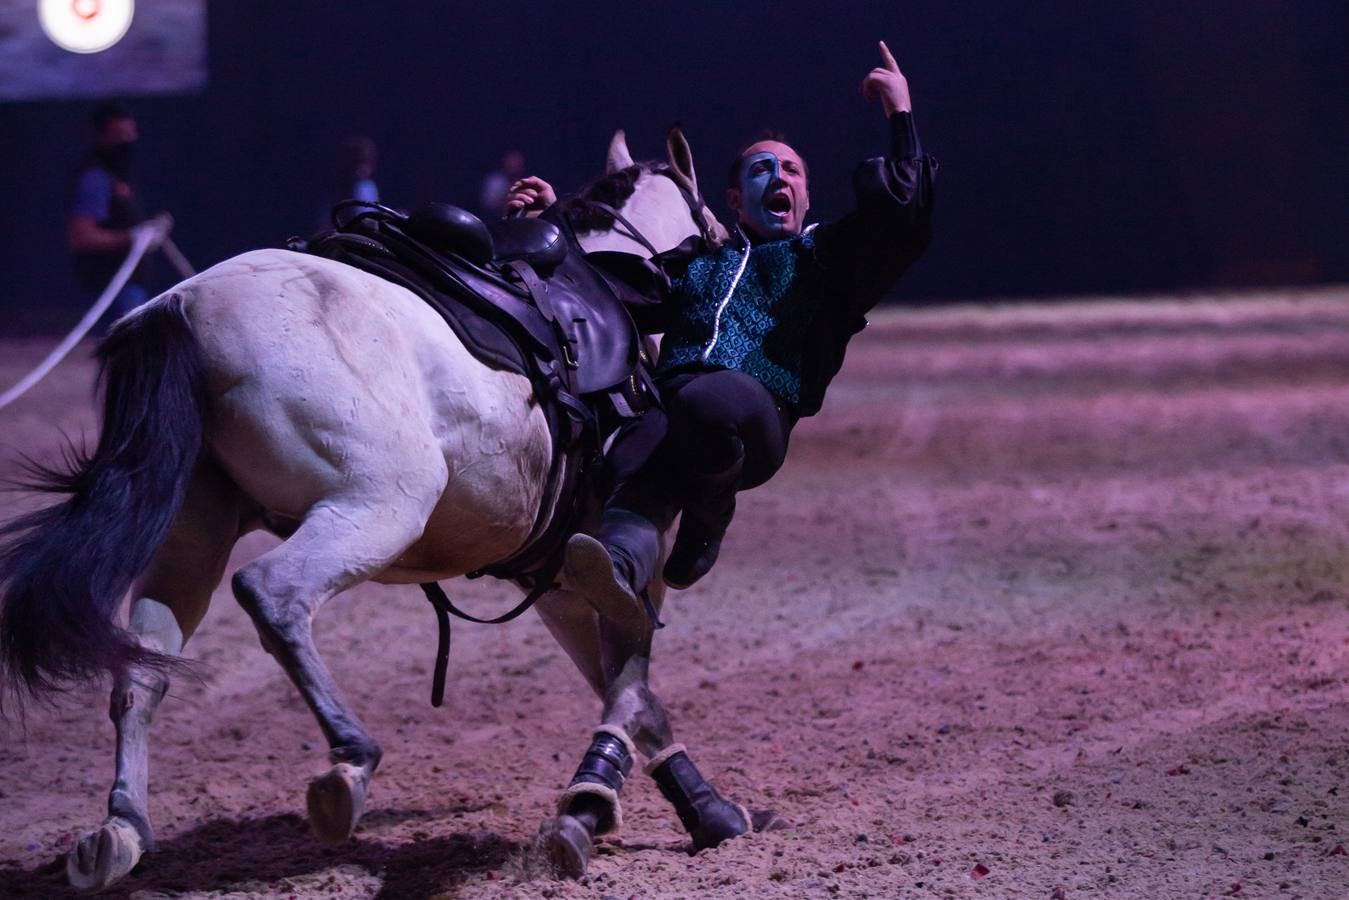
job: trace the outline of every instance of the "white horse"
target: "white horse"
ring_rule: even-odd
[[[544,503],[552,446],[545,419],[525,377],[490,368],[472,357],[437,314],[408,290],[329,259],[281,250],[258,250],[232,258],[180,284],[120,322],[101,348],[106,392],[103,429],[96,450],[48,487],[71,496],[8,526],[0,553],[0,650],[10,686],[32,695],[110,671],[117,762],[107,818],[67,854],[67,877],[79,890],[105,889],[128,872],[154,843],[147,805],[148,730],[176,659],[202,620],[237,539],[275,516],[299,523],[281,544],[238,570],[231,584],[269,653],[279,661],[311,708],[329,744],[332,769],[308,784],[307,807],[314,830],[326,841],[345,841],[356,826],[381,752],[336,686],[311,637],[312,619],[328,598],[363,581],[410,584],[456,577],[507,557],[525,542]],[[720,798],[683,757],[647,678],[652,625],[644,619],[610,620],[563,590],[545,596],[535,608],[604,703],[601,722],[582,769],[603,755],[622,775],[576,779],[544,833],[555,863],[572,876],[585,871],[593,835],[618,825],[617,791],[636,753],[687,769],[666,792],[700,848],[747,830],[743,809]],[[676,129],[667,143],[668,165],[642,165],[622,216],[657,249],[666,250],[708,227],[725,234],[699,197],[689,146]],[[580,235],[587,248],[647,252],[630,237],[618,230]],[[621,131],[609,146],[608,171],[633,166]],[[129,627],[117,625],[129,589]]]

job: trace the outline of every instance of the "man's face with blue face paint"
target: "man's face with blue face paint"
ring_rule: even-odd
[[[768,140],[755,143],[745,150],[741,157],[738,185],[728,190],[727,205],[737,213],[740,226],[759,240],[773,240],[792,236],[801,233],[809,204],[806,167],[799,155],[789,146],[777,141]]]

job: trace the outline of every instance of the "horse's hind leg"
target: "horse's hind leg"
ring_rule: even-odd
[[[312,640],[312,619],[324,602],[334,595],[379,573],[418,539],[447,478],[443,461],[438,468],[426,464],[397,474],[396,484],[368,485],[366,493],[329,498],[312,507],[290,539],[237,572],[232,583],[237,598],[256,625],[262,644],[281,664],[313,712],[329,744],[332,770],[310,783],[306,800],[311,823],[320,838],[333,843],[348,839],[361,815],[370,779],[380,760],[381,750],[343,698]]]
[[[168,656],[177,657],[205,614],[214,588],[220,581],[240,528],[238,493],[230,482],[209,462],[198,466],[178,517],[150,565],[134,587],[129,629],[143,646]],[[67,877],[74,888],[85,891],[102,890],[127,874],[154,844],[148,809],[149,732],[154,713],[169,685],[166,671],[135,666],[116,674],[110,702],[110,714],[116,730],[116,777],[108,799],[108,815],[100,827],[82,836],[66,858]]]

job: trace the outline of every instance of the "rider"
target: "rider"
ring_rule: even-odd
[[[914,125],[907,82],[886,45],[880,42],[881,63],[860,84],[864,97],[879,100],[890,125],[890,153],[861,163],[853,176],[858,208],[833,223],[805,226],[809,202],[807,165],[800,155],[776,134],[751,143],[735,157],[729,169],[727,204],[738,215],[739,242],[693,257],[674,279],[665,310],[664,337],[657,369],[667,416],[644,419],[611,450],[620,471],[639,470],[610,497],[597,536],[577,535],[567,545],[567,576],[574,588],[630,604],[653,577],[659,553],[659,533],[682,505],[681,527],[663,573],[666,584],[681,590],[693,584],[712,567],[735,508],[735,493],[765,483],[782,464],[790,433],[799,418],[818,413],[827,386],[840,367],[848,340],[866,325],[864,315],[930,243],[935,161],[921,152]],[[507,208],[539,211],[557,198],[541,179],[529,178],[513,184]]]

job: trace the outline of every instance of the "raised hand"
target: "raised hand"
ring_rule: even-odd
[[[860,89],[864,97],[869,100],[879,97],[886,117],[898,111],[911,112],[912,107],[908,84],[897,63],[884,41],[879,42],[882,65],[875,68],[863,79]]]

